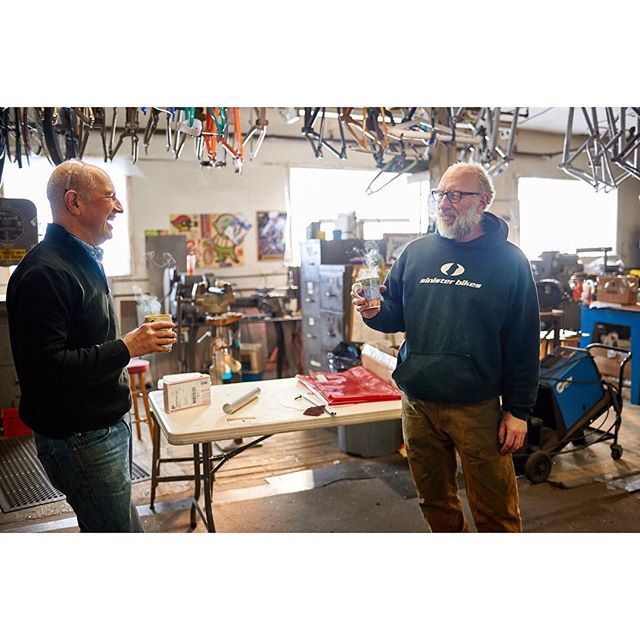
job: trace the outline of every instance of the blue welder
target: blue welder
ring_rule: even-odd
[[[559,454],[569,442],[579,449],[607,440],[614,440],[610,446],[612,459],[619,460],[624,452],[618,442],[618,433],[621,425],[622,397],[622,385],[625,366],[631,358],[631,353],[619,348],[593,343],[582,349],[561,346],[543,358],[540,364],[540,380],[536,404],[533,410],[533,416],[528,422],[527,440],[523,448],[514,454],[514,461],[517,467],[523,463],[525,476],[533,483],[543,482],[551,471],[552,457]],[[595,347],[616,351],[625,354],[620,366],[618,385],[603,380],[590,351]],[[615,414],[614,422],[607,428],[592,426],[595,420],[608,412],[612,407]]]

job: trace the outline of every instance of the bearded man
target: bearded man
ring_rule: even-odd
[[[469,531],[458,494],[456,453],[460,458],[469,505],[478,531],[522,532],[517,485],[511,453],[522,447],[527,430],[527,419],[536,400],[539,368],[539,314],[537,294],[529,262],[519,248],[507,241],[508,224],[486,210],[496,194],[490,177],[482,165],[462,162],[449,167],[431,195],[438,207],[437,232],[417,239],[407,245],[385,279],[380,309],[368,309],[357,288],[352,294],[354,304],[368,326],[385,333],[406,332],[393,376],[401,391],[403,433],[410,469],[425,521],[433,532],[460,532]]]

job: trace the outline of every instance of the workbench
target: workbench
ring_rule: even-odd
[[[630,328],[630,350],[635,356],[636,351],[640,351],[640,306],[635,305],[614,307],[605,307],[589,308],[582,305],[581,312],[581,333],[580,346],[585,347],[589,344],[596,341],[596,337],[594,337],[596,324],[618,325]],[[631,361],[631,389],[630,398],[631,404],[640,405],[640,357],[633,357]]]
[[[320,428],[366,424],[399,419],[401,414],[401,401],[397,400],[332,406],[319,416],[304,415],[304,411],[312,405],[311,398],[317,405],[323,402],[294,377],[258,382],[248,382],[211,386],[211,404],[167,413],[163,409],[163,390],[153,391],[148,395],[155,425],[154,446],[154,463],[152,467],[152,507],[158,481],[194,479],[194,492],[191,509],[191,528],[196,526],[196,512],[200,514],[210,532],[216,532],[212,509],[212,493],[215,474],[225,462],[274,434]],[[161,432],[171,445],[193,445],[193,457],[184,460],[193,460],[194,476],[160,477],[158,464]],[[222,407],[256,387],[260,387],[260,395],[231,415],[224,414]],[[240,442],[248,438],[254,439],[231,450],[212,455],[213,442],[233,439]],[[204,510],[200,505],[201,491],[204,495]]]

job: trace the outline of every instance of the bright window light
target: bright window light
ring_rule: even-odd
[[[589,185],[576,179],[519,178],[518,191],[520,218],[520,247],[529,259],[536,259],[544,251],[558,251],[562,253],[574,254],[578,248],[595,247],[612,247],[615,254],[616,248],[617,214],[617,192],[613,191],[608,193],[597,192]]]
[[[51,211],[46,195],[46,184],[55,167],[50,164],[46,158],[32,157],[28,166],[23,158],[23,169],[18,168],[17,164],[6,162],[3,174],[4,198],[20,198],[32,201],[36,205],[38,224],[38,237],[40,241],[44,236],[47,224],[51,222]],[[105,242],[103,246],[104,252],[103,263],[107,277],[131,275],[131,263],[129,221],[127,206],[127,187],[126,174],[123,167],[117,160],[107,165],[100,158],[84,158],[85,162],[104,168],[113,182],[116,193],[124,208],[124,213],[117,216],[113,225],[113,237]]]
[[[420,233],[421,203],[426,203],[426,195],[421,195],[421,189],[428,190],[428,183],[419,181],[409,183],[403,174],[376,193],[367,196],[366,189],[379,171],[339,169],[290,168],[289,193],[293,264],[300,264],[299,242],[306,240],[306,229],[311,222],[318,221],[329,240],[339,213],[355,212],[358,220],[363,220],[364,239],[379,240],[384,233]],[[390,173],[382,176],[371,188],[376,189],[395,176]]]

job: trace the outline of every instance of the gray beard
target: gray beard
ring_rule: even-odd
[[[483,214],[482,212],[478,213],[470,212],[464,216],[457,216],[451,225],[446,224],[438,214],[436,221],[436,227],[439,234],[445,238],[459,241],[471,232],[476,226],[480,224]]]

